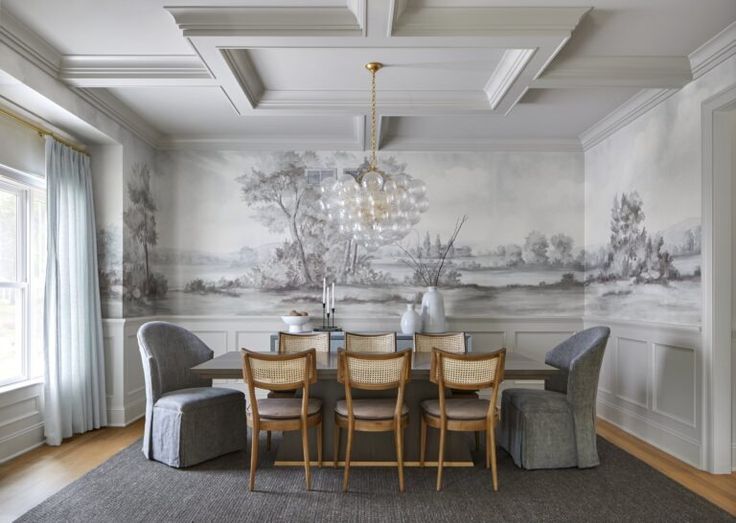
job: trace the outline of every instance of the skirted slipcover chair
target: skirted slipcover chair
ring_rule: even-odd
[[[502,393],[501,423],[499,434],[499,443],[512,457],[517,466],[527,469],[565,468],[570,467],[586,468],[598,466],[599,462],[596,444],[595,418],[598,381],[604,353],[610,331],[608,327],[595,327],[581,331],[564,341],[547,353],[545,362],[561,371],[557,376],[545,380],[545,390],[521,389],[507,389]]]
[[[146,407],[144,437],[142,450],[146,457],[178,468],[187,467],[244,448],[246,443],[245,399],[243,393],[234,389],[212,387],[212,380],[200,378],[189,369],[194,366],[213,358],[213,353],[197,336],[182,327],[164,322],[149,322],[140,327],[137,336],[144,370],[146,393]]]

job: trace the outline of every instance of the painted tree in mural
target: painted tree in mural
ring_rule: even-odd
[[[238,177],[237,181],[242,185],[241,192],[244,201],[258,211],[257,218],[272,231],[279,232],[285,227],[289,230],[294,248],[300,263],[300,268],[304,281],[310,285],[314,280],[309,268],[306,251],[300,230],[309,211],[309,207],[316,196],[315,188],[309,185],[305,173],[307,162],[316,158],[313,152],[306,152],[302,154],[291,151],[272,156],[274,164],[265,168],[253,168],[251,172]]]
[[[538,231],[532,231],[526,236],[523,252],[523,256],[525,263],[535,265],[542,265],[548,263],[548,256],[547,252],[549,247],[549,243],[545,235]]]
[[[261,264],[249,272],[248,285],[260,288],[296,288],[304,285],[313,286],[319,283],[323,277],[340,282],[362,284],[375,283],[387,277],[371,268],[371,253],[361,252],[361,247],[347,234],[342,234],[329,222],[320,206],[320,184],[310,180],[308,169],[337,172],[333,163],[340,153],[331,159],[325,159],[312,152],[299,152],[289,151],[275,154],[235,179],[240,184],[242,200],[257,213],[253,216],[274,232],[287,232],[289,240],[276,249],[268,263]],[[405,166],[390,158],[381,162],[381,169],[391,174],[404,172]]]
[[[148,164],[137,164],[132,167],[131,175],[127,185],[128,205],[124,213],[123,219],[125,227],[127,247],[124,251],[124,258],[126,286],[130,288],[133,298],[150,297],[163,297],[167,291],[167,282],[163,276],[152,272],[150,263],[151,249],[157,244],[158,238],[156,227],[156,216],[157,208],[150,184],[151,174]]]
[[[607,255],[604,264],[603,279],[625,279],[632,278],[636,283],[663,282],[679,278],[679,273],[674,266],[672,254],[663,249],[664,242],[662,236],[650,237],[647,232],[643,202],[637,191],[615,195],[611,213],[611,233]]]
[[[574,239],[568,235],[561,233],[550,236],[549,241],[549,249],[548,254],[549,262],[556,266],[567,266],[574,262]]]
[[[623,193],[619,199],[618,195],[615,196],[611,213],[611,224],[610,247],[607,266],[613,273],[623,278],[627,278],[642,272],[644,260],[642,254],[646,245],[647,233],[644,223],[645,217],[642,200],[637,191],[629,193]]]

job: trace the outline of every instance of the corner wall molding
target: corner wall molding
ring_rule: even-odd
[[[161,140],[160,133],[133,111],[107,91],[103,90],[96,90],[80,88],[72,88],[73,91],[94,108],[139,138],[152,147],[157,148]]]
[[[583,150],[587,150],[597,145],[624,127],[661,103],[680,90],[678,89],[645,89],[640,91],[621,105],[579,135]]]
[[[689,55],[693,76],[693,78],[698,78],[736,54],[736,22],[733,22],[723,30],[705,43]]]
[[[625,102],[620,106],[584,131],[579,136],[583,149],[587,150],[597,145],[620,129],[649,111],[680,90],[666,88],[664,89],[644,89]],[[697,79],[736,54],[736,22],[735,21],[688,56],[691,66],[693,80]]]
[[[62,56],[58,51],[39,35],[30,29],[7,10],[0,7],[0,42],[6,45],[28,61],[32,63],[51,76],[57,79]]]

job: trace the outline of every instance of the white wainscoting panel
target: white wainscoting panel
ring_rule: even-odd
[[[702,425],[701,334],[698,326],[671,325],[595,318],[585,318],[585,326],[606,325],[611,328],[611,336],[606,351],[599,384],[598,403],[598,415],[626,431],[692,465],[702,468]]]
[[[17,388],[10,388],[0,394],[0,463],[8,460],[43,444],[44,438],[42,413],[43,409],[43,385],[39,383],[31,383]]]

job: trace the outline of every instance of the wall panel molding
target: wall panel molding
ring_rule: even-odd
[[[585,326],[606,325],[611,328],[611,336],[605,353],[598,394],[598,415],[639,438],[698,468],[703,468],[702,452],[702,385],[701,374],[702,344],[700,327],[691,325],[674,325],[636,321],[585,318]]]

